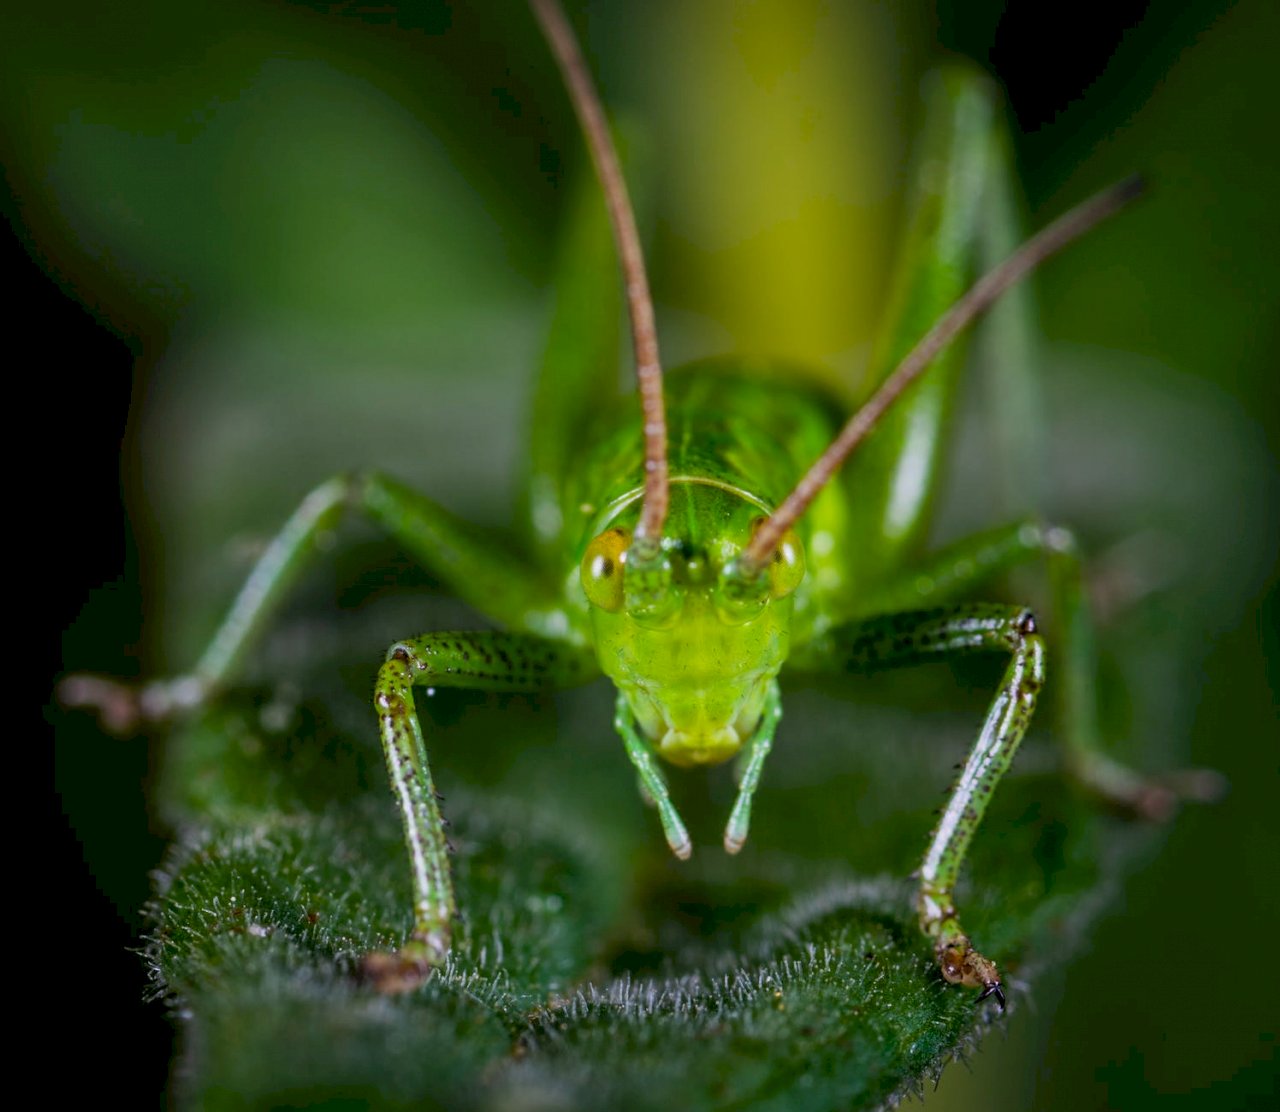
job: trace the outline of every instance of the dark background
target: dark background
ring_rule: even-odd
[[[1233,430],[1235,444],[1188,444],[1210,471],[1223,454],[1247,452],[1229,488],[1209,486],[1211,497],[1234,503],[1239,529],[1204,538],[1216,546],[1207,575],[1235,580],[1220,591],[1203,582],[1187,603],[1196,678],[1179,718],[1195,760],[1225,769],[1234,791],[1222,806],[1181,816],[1163,853],[1135,878],[1062,984],[1046,986],[1039,1015],[1019,1014],[1008,1041],[989,1040],[970,1077],[953,1066],[933,1102],[939,1107],[1136,1108],[1176,1096],[1184,1108],[1258,1108],[1276,1089],[1274,971],[1268,939],[1276,908],[1275,544],[1276,342],[1276,160],[1266,54],[1278,28],[1261,4],[1181,6],[1176,14],[1133,4],[1074,14],[1045,38],[1042,5],[960,4],[903,17],[902,64],[923,65],[950,49],[986,65],[1003,83],[1019,126],[1015,153],[1034,224],[1092,188],[1138,167],[1155,179],[1153,199],[1111,250],[1128,252],[1141,285],[1140,310],[1099,316],[1088,292],[1087,257],[1046,273],[1040,290],[1047,339],[1112,347],[1168,369],[1170,383],[1230,415],[1206,427]],[[111,212],[111,167],[81,192],[51,185],[47,139],[65,125],[78,94],[92,117],[103,80],[133,84],[143,105],[157,58],[169,58],[168,80],[265,24],[285,40],[296,22],[296,55],[318,49],[367,73],[388,37],[403,68],[387,81],[463,161],[465,178],[488,204],[498,197],[511,274],[497,299],[537,298],[553,233],[556,179],[573,131],[544,62],[525,76],[518,65],[541,50],[516,8],[494,5],[489,34],[441,4],[381,13],[242,3],[230,17],[192,9],[179,18],[141,5],[127,25],[86,5],[21,15],[8,41],[2,101],[13,365],[34,401],[13,408],[15,430],[31,412],[42,448],[22,453],[17,504],[33,510],[38,596],[51,611],[33,683],[45,703],[52,677],[66,667],[136,674],[144,608],[134,536],[122,510],[121,444],[134,526],[146,537],[157,512],[137,479],[143,434],[129,400],[146,401],[165,371],[165,356],[221,311],[207,306],[233,282],[193,267],[186,289],[154,272],[79,233],[73,198],[97,196]],[[112,742],[49,705],[43,713],[58,724],[52,821],[19,857],[37,895],[30,991],[49,1006],[49,1022],[75,1032],[77,1068],[63,1083],[142,1098],[163,1091],[171,1043],[160,1006],[146,1004],[136,947],[139,913],[164,844],[142,805],[149,758],[140,743]],[[591,5],[588,41],[604,73],[635,74],[624,36],[642,17],[620,5]],[[633,77],[604,78],[606,94],[645,103]],[[420,87],[405,60],[421,49],[430,61]],[[673,248],[656,261],[660,303]]]

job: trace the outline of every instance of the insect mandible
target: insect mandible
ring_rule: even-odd
[[[944,978],[1005,1001],[999,970],[969,940],[953,898],[957,877],[995,785],[1012,762],[1045,678],[1044,642],[1029,609],[958,601],[989,578],[1031,559],[1050,563],[1064,650],[1060,672],[1076,714],[1065,726],[1068,765],[1082,781],[1133,811],[1161,815],[1175,794],[1113,762],[1100,749],[1089,707],[1093,668],[1078,557],[1069,532],[1034,520],[1020,521],[923,556],[919,553],[948,396],[957,390],[956,362],[945,358],[950,341],[1028,270],[1131,200],[1138,186],[1128,181],[1071,211],[965,290],[983,234],[979,210],[984,184],[999,171],[989,97],[977,79],[956,70],[938,79],[934,129],[954,172],[922,189],[915,220],[933,242],[931,262],[903,281],[872,374],[879,388],[844,426],[820,391],[762,377],[729,360],[679,370],[664,384],[639,238],[603,113],[567,23],[551,0],[532,0],[578,112],[608,205],[627,291],[640,398],[581,434],[589,413],[569,406],[535,431],[530,530],[550,561],[532,567],[426,498],[381,473],[332,479],[309,494],[263,555],[191,674],[126,691],[110,681],[74,676],[63,685],[63,701],[95,706],[120,724],[187,713],[224,689],[323,535],[351,508],[376,521],[464,600],[504,626],[504,631],[430,633],[393,644],[377,677],[375,703],[390,780],[403,822],[414,898],[412,933],[396,953],[368,955],[367,973],[386,992],[412,989],[446,958],[456,908],[443,826],[413,688],[449,686],[494,691],[545,691],[608,675],[618,689],[615,724],[673,853],[685,859],[693,848],[657,758],[677,766],[708,766],[739,758],[741,782],[723,834],[726,851],[736,853],[748,838],[752,803],[782,712],[777,678],[785,666],[816,672],[873,671],[968,652],[1005,653],[1010,660],[978,736],[935,829],[919,871],[918,915]],[[543,392],[587,396],[614,372],[606,327],[595,346],[570,343],[553,328]],[[871,491],[845,483],[839,468],[854,451],[883,481]],[[615,313],[613,297],[601,296],[598,312]]]

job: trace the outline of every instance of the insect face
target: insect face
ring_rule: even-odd
[[[588,544],[580,565],[582,587],[589,603],[599,665],[624,695],[641,729],[662,756],[679,766],[717,764],[735,755],[758,726],[769,685],[781,669],[789,647],[793,594],[804,578],[803,547],[792,532],[767,572],[749,578],[739,570],[739,557],[762,521],[760,504],[714,483],[679,481],[672,484],[671,509],[657,559],[642,563],[628,557],[639,504],[634,503]]]

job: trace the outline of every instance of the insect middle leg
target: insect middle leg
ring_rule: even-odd
[[[1166,819],[1180,799],[1208,801],[1219,797],[1223,784],[1220,774],[1204,769],[1180,770],[1148,777],[1114,759],[1104,748],[1098,720],[1096,690],[1097,665],[1094,625],[1089,607],[1081,557],[1073,534],[1063,527],[1027,519],[958,541],[864,596],[861,602],[868,613],[888,613],[955,602],[995,577],[1031,561],[1042,560],[1048,574],[1054,646],[1057,657],[1055,695],[1060,717],[1067,770],[1086,790],[1119,809],[1146,819]]]
[[[194,668],[185,675],[152,681],[136,687],[96,676],[72,675],[63,680],[58,692],[63,705],[92,707],[110,730],[123,734],[143,722],[162,722],[198,708],[233,680],[247,655],[319,549],[319,542],[354,509],[383,528],[458,596],[485,615],[511,627],[547,637],[573,639],[568,619],[551,585],[507,548],[502,538],[462,520],[424,496],[388,476],[373,472],[333,477],[309,493],[265,549]]]

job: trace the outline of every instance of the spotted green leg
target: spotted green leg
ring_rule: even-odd
[[[547,586],[492,535],[458,519],[437,504],[384,475],[368,474],[334,478],[310,492],[265,550],[191,674],[134,688],[88,675],[68,678],[60,694],[65,703],[93,706],[117,732],[132,728],[140,720],[161,721],[193,710],[225,687],[319,548],[319,542],[353,508],[380,525],[460,597],[517,632],[434,633],[393,645],[378,675],[375,698],[389,778],[403,822],[413,890],[413,928],[408,942],[398,953],[371,955],[366,966],[370,978],[383,992],[409,989],[446,956],[454,904],[443,825],[411,690],[416,684],[529,693],[563,687],[589,680],[598,670]]]
[[[553,690],[585,682],[597,673],[592,656],[580,648],[527,634],[488,631],[455,633],[432,633],[393,644],[377,676],[374,699],[391,787],[401,815],[410,866],[413,897],[413,928],[408,940],[397,952],[371,954],[365,958],[365,975],[384,993],[410,990],[447,957],[456,906],[448,859],[449,847],[428,760],[421,724],[414,707],[413,687],[446,687],[508,692],[533,692]]]
[[[950,655],[977,652],[1006,652],[1011,659],[975,742],[929,842],[921,868],[918,907],[921,929],[933,942],[944,978],[1004,999],[996,966],[973,947],[959,920],[953,895],[960,868],[996,785],[1009,768],[1032,715],[1045,675],[1045,645],[1029,609],[1004,605],[945,604],[995,576],[1036,558],[1046,561],[1060,643],[1059,693],[1068,770],[1087,788],[1124,809],[1148,818],[1162,818],[1180,797],[1212,799],[1221,791],[1221,777],[1207,770],[1189,770],[1155,783],[1108,756],[1100,744],[1093,688],[1096,665],[1092,632],[1075,539],[1064,529],[1024,521],[967,538],[939,552],[864,598],[873,616],[852,619],[830,627],[792,654],[791,664],[799,670],[870,672]]]
[[[246,658],[332,531],[354,512],[378,525],[451,593],[512,632],[431,633],[393,645],[378,675],[375,700],[390,783],[402,818],[413,892],[413,924],[407,943],[396,953],[370,955],[365,972],[384,992],[410,989],[447,954],[454,903],[443,823],[413,697],[413,686],[462,687],[494,691],[537,692],[584,682],[599,673],[575,614],[562,595],[564,568],[547,556],[562,541],[558,491],[571,467],[570,456],[585,419],[616,394],[618,290],[599,277],[612,265],[612,242],[595,180],[584,176],[566,216],[565,247],[557,264],[556,305],[532,423],[532,474],[526,507],[537,552],[515,552],[507,536],[474,526],[385,474],[371,473],[336,476],[311,491],[268,544],[194,668],[186,675],[134,687],[98,676],[68,676],[58,691],[63,704],[93,708],[112,732],[126,733],[144,722],[163,722],[195,710],[233,682]]]
[[[815,639],[792,661],[809,670],[868,672],[911,664],[933,658],[980,651],[1001,651],[1010,654],[1010,661],[975,742],[930,841],[920,872],[918,908],[921,929],[933,942],[942,972],[947,981],[982,988],[984,996],[994,994],[1003,1006],[1003,992],[995,965],[971,946],[954,903],[953,892],[964,858],[997,783],[1009,768],[1031,718],[1044,677],[1044,645],[1028,609],[1006,605],[966,604],[886,615],[840,625]]]

